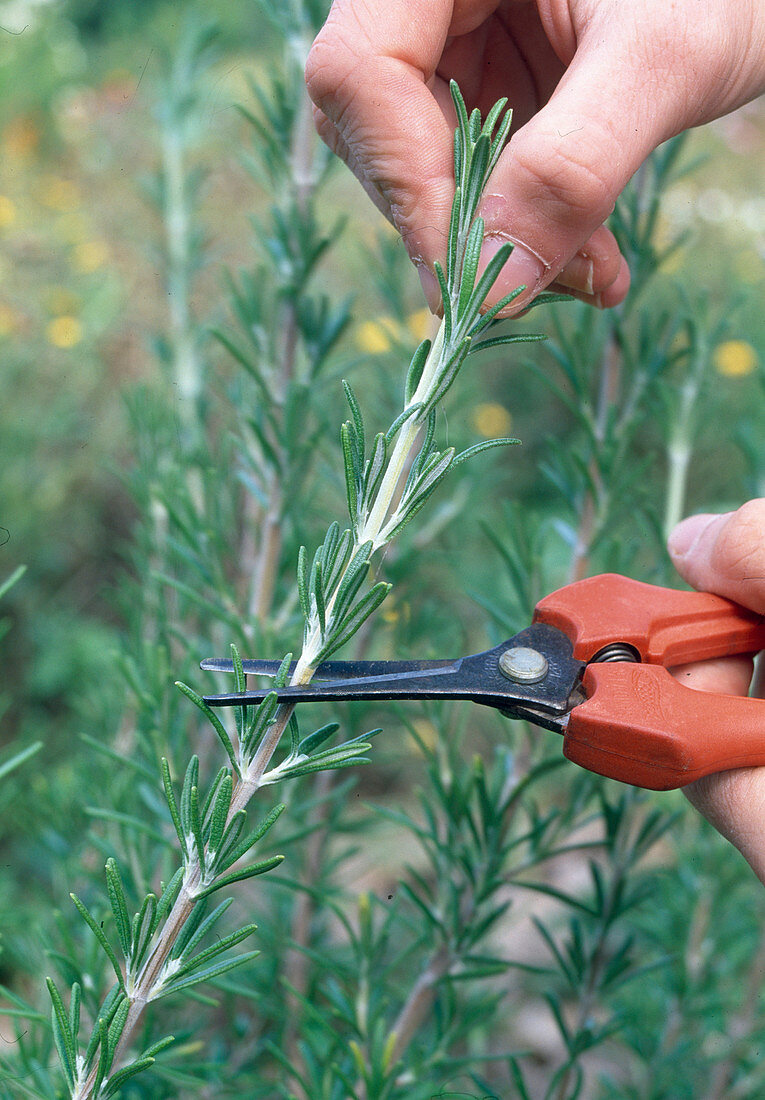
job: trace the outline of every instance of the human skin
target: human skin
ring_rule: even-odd
[[[616,305],[627,293],[630,275],[613,236],[604,224],[624,186],[654,148],[675,134],[728,113],[765,90],[765,0],[336,0],[308,56],[306,77],[320,135],[349,165],[375,203],[396,226],[419,272],[432,310],[440,303],[432,265],[444,255],[453,184],[452,137],[455,120],[447,83],[456,78],[469,105],[485,112],[503,95],[514,111],[514,132],[492,175],[480,211],[486,222],[484,264],[505,240],[516,245],[487,303],[524,284],[529,288],[513,305],[516,310],[544,287],[562,288],[601,307]]]
[[[734,512],[721,515],[697,515],[684,520],[670,536],[669,548],[675,567],[684,579],[695,588],[727,597],[761,614],[765,614],[765,498],[749,502]],[[765,883],[765,767],[739,769],[709,776],[684,789],[690,800],[718,830],[740,850],[760,879]],[[752,674],[751,660],[729,659],[686,666],[675,671],[684,684],[698,689],[729,694],[747,694]],[[765,684],[755,682],[754,694],[765,697]]]

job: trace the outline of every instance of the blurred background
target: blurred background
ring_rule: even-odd
[[[268,76],[283,45],[267,15],[255,4],[207,0],[203,7],[166,0],[9,0],[0,5],[0,585],[23,566],[25,570],[0,604],[0,759],[41,741],[43,750],[16,770],[0,801],[0,890],[9,900],[0,977],[5,983],[35,965],[28,923],[38,897],[62,905],[68,888],[61,867],[72,837],[85,835],[91,753],[80,734],[112,743],[119,730],[123,693],[116,658],[132,625],[123,595],[139,576],[134,550],[145,521],[129,482],[140,460],[129,400],[163,373],[171,315],[159,175],[167,181],[175,109],[185,118],[171,87],[191,15],[217,27],[214,50],[200,80],[192,130],[184,136],[188,169],[198,174],[190,231],[196,251],[188,302],[201,331],[222,324],[225,274],[251,262],[251,219],[269,200],[246,171],[247,124],[235,105],[252,105],[251,80]],[[689,137],[681,153],[682,166],[666,189],[654,233],[658,244],[681,241],[662,262],[650,309],[657,313],[666,305],[665,275],[711,333],[694,399],[692,456],[681,510],[730,508],[765,489],[763,390],[765,259],[765,110],[757,103]],[[481,520],[494,528],[500,501],[557,518],[551,483],[540,476],[552,445],[576,427],[564,406],[540,399],[536,377],[489,358],[474,371],[452,431],[460,438],[519,435],[525,444],[495,463],[483,483],[475,529],[466,534],[442,515],[434,551],[419,573],[420,592],[386,610],[385,644],[402,656],[419,655],[418,645],[448,646],[452,621],[479,646],[498,637],[516,612],[509,584],[505,611],[487,617],[486,606],[502,604],[496,547],[479,529]],[[322,275],[331,298],[351,297],[352,324],[343,338],[345,362],[364,362],[358,387],[373,394],[401,374],[402,352],[429,331],[430,320],[400,248],[345,170],[338,168],[322,198],[327,225],[343,215],[346,229]],[[667,420],[676,416],[683,378],[666,383],[668,398],[642,426],[637,446],[641,499],[659,534],[665,513]],[[571,541],[563,519],[556,519],[558,535],[546,544],[554,575]],[[620,521],[632,542],[641,540],[651,523],[633,515]],[[211,373],[229,371],[220,348],[204,345]],[[399,309],[380,290],[387,270],[395,270]],[[178,394],[178,423],[183,424],[183,394]],[[396,769],[383,780],[404,782]]]

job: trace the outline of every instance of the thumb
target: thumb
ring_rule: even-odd
[[[734,512],[721,515],[696,515],[681,522],[671,534],[668,546],[675,567],[683,578],[695,588],[715,593],[733,600],[759,613],[765,614],[765,497],[748,502]]]
[[[504,242],[512,241],[516,246],[489,298],[489,304],[523,284],[529,289],[517,302],[524,303],[550,283],[576,257],[591,264],[590,281],[597,293],[599,280],[610,267],[609,286],[619,271],[619,256],[612,237],[610,250],[584,247],[611,213],[621,191],[652,150],[677,129],[678,110],[660,80],[617,24],[612,23],[592,34],[593,28],[580,39],[573,58],[549,102],[511,138],[492,175],[480,211],[487,229],[482,260],[485,265]]]

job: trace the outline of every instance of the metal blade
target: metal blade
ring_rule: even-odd
[[[413,671],[423,672],[431,669],[435,670],[452,666],[454,661],[448,660],[396,661],[330,661],[319,664],[314,675],[316,680],[332,680],[355,679],[373,676],[402,675]],[[242,664],[245,675],[275,676],[281,666],[281,662],[277,660],[243,659]],[[234,670],[233,660],[227,658],[206,658],[200,664],[200,669],[233,674]],[[293,673],[297,662],[292,662],[289,667],[289,674]]]
[[[468,700],[497,708],[512,717],[528,718],[538,724],[560,731],[564,726],[569,710],[581,698],[576,694],[584,664],[573,659],[571,642],[562,632],[545,624],[538,623],[493,649],[451,662],[329,662],[316,670],[326,675],[333,667],[341,668],[345,678],[276,689],[270,688],[204,697],[209,706],[239,706],[260,702],[275,690],[278,700],[287,703],[318,701],[434,699]],[[544,656],[546,671],[537,683],[517,682],[502,670],[502,656],[519,647]],[[384,668],[383,675],[358,675],[359,670]]]

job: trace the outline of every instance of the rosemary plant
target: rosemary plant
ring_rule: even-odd
[[[314,771],[345,767],[365,760],[369,742],[362,735],[332,748],[323,747],[338,727],[333,722],[301,739],[292,707],[278,704],[273,694],[259,706],[237,708],[235,731],[229,731],[192,688],[180,683],[180,689],[207,716],[230,761],[204,789],[200,781],[198,757],[191,758],[178,796],[167,761],[163,761],[164,791],[181,850],[182,864],[158,895],[150,891],[132,917],[117,862],[107,860],[107,887],[117,941],[116,949],[99,922],[75,894],[72,900],[113,966],[115,981],[99,1011],[97,1024],[84,1048],[80,1044],[80,986],[73,985],[68,1009],[54,982],[48,980],[53,1006],[53,1032],[72,1100],[115,1095],[128,1079],[148,1067],[170,1038],[152,1044],[135,1057],[129,1055],[130,1042],[148,1004],[249,962],[258,952],[233,953],[256,929],[249,923],[206,947],[200,946],[228,909],[228,900],[208,912],[208,899],[219,890],[274,869],[283,857],[274,854],[242,866],[240,861],[267,836],[283,808],[276,806],[254,830],[246,830],[246,806],[262,787]],[[518,442],[508,438],[485,441],[457,454],[453,448],[439,449],[435,443],[437,410],[469,354],[479,349],[540,337],[517,334],[491,335],[497,314],[524,290],[521,286],[483,314],[482,305],[512,247],[502,249],[479,277],[477,270],[485,226],[476,213],[485,184],[507,137],[511,118],[501,100],[483,122],[477,110],[469,116],[455,84],[451,90],[459,121],[455,139],[455,196],[449,233],[446,269],[436,268],[443,295],[444,318],[434,342],[422,341],[409,366],[402,410],[386,432],[378,432],[367,451],[364,417],[349,384],[344,384],[351,415],[341,431],[350,526],[331,525],[309,568],[305,548],[299,554],[297,585],[305,622],[303,646],[289,682],[307,683],[320,662],[349,640],[383,601],[391,586],[383,582],[367,585],[372,559],[419,511],[452,468],[486,448]],[[271,762],[288,727],[291,739],[285,756],[275,765]],[[245,681],[237,648],[233,648],[237,684],[242,689]],[[285,683],[292,657],[286,656],[276,682]]]

